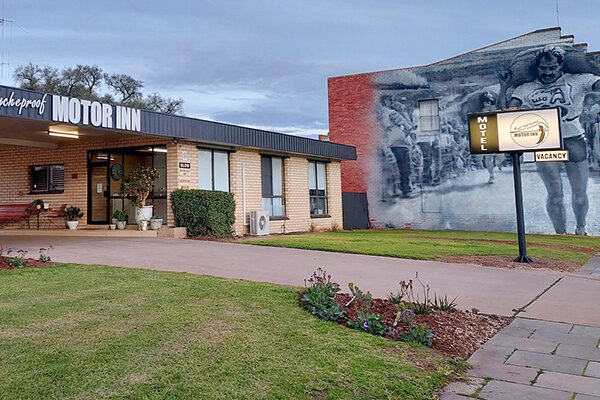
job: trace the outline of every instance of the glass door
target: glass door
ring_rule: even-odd
[[[110,190],[108,177],[109,165],[109,154],[98,152],[91,152],[88,167],[88,224],[107,224],[109,221],[109,196]]]

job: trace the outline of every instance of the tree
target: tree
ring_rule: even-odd
[[[184,100],[182,98],[174,99],[161,96],[160,94],[155,92],[147,96],[145,101],[147,105],[147,109],[154,111],[170,114],[183,115],[183,104]]]
[[[141,90],[143,87],[143,82],[125,74],[105,74],[104,79],[106,83],[113,92],[121,96],[120,103],[124,105],[127,105],[142,98]]]
[[[25,89],[35,90],[72,97],[112,104],[116,104],[170,114],[176,114],[183,115],[183,98],[173,99],[162,96],[158,93],[152,93],[145,97],[141,91],[144,85],[142,81],[125,74],[107,74],[99,67],[95,65],[84,65],[80,64],[75,67],[65,67],[61,69],[49,66],[41,66],[30,63],[16,68],[14,74],[15,81],[18,86]],[[116,100],[113,94],[117,95]]]

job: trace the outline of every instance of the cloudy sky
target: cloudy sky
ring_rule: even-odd
[[[13,86],[13,71],[16,66],[28,63],[60,67],[94,63],[108,72],[126,73],[144,81],[146,93],[157,91],[171,97],[183,97],[185,115],[297,134],[310,135],[327,132],[327,77],[426,64],[534,30],[557,25],[556,0],[451,1],[305,0],[132,1],[0,0],[4,5],[4,17],[15,22],[4,26],[1,45],[4,61],[0,82]],[[599,0],[561,0],[560,5],[560,23],[564,34],[574,34],[577,42],[587,42],[590,50],[600,50]]]

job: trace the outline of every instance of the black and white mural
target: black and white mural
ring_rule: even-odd
[[[469,153],[467,118],[468,113],[491,111],[508,107],[531,108],[560,106],[561,112],[561,129],[570,160],[566,162],[538,163],[522,163],[526,225],[528,232],[553,233],[600,234],[600,150],[598,128],[600,108],[600,86],[599,55],[585,53],[585,48],[562,43],[555,43],[526,48],[490,48],[473,52],[428,66],[377,73],[373,79],[377,125],[379,141],[369,187],[370,213],[379,226],[399,227],[465,229],[500,231],[516,230],[511,160],[506,154],[475,156]]]

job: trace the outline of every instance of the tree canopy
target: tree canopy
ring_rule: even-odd
[[[183,115],[183,106],[184,100],[180,98],[176,99],[165,97],[156,92],[145,95],[142,91],[144,85],[143,81],[135,79],[131,75],[112,73],[114,74],[105,73],[100,67],[93,65],[78,65],[74,67],[65,67],[61,69],[29,63],[25,65],[21,65],[16,68],[14,74],[14,80],[20,88],[35,90],[94,101],[98,101],[171,114]]]

